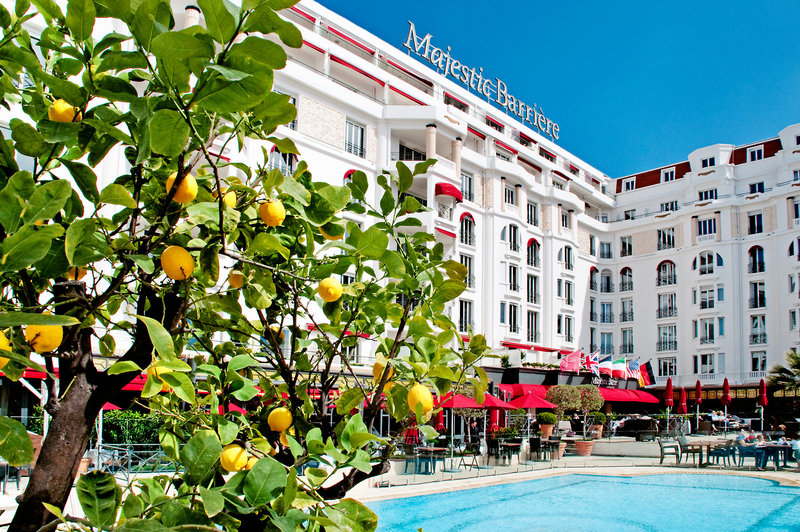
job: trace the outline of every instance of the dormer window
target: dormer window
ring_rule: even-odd
[[[714,167],[715,165],[715,157],[712,157],[701,160],[701,164],[702,168]]]
[[[635,190],[635,178],[628,178],[623,181],[622,191],[631,191]]]
[[[675,167],[667,169],[662,170],[661,175],[661,182],[663,183],[673,181],[675,178]]]
[[[757,161],[763,159],[763,145],[752,147],[753,148],[748,148],[748,161],[752,162]]]

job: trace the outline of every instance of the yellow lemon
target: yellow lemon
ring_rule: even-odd
[[[343,291],[341,283],[335,277],[330,277],[325,279],[324,279],[319,283],[318,292],[322,299],[327,302],[334,302],[341,298]]]
[[[373,366],[372,371],[375,383],[379,383],[381,379],[384,372],[385,366],[377,362]],[[394,374],[394,370],[393,366],[389,366],[388,373],[387,381],[384,387],[384,390],[387,391],[393,387],[394,383],[391,382],[391,378],[392,378]]]
[[[249,458],[249,453],[241,446],[237,444],[229,444],[224,447],[220,457],[220,464],[226,471],[231,472],[241,471],[247,466]]]
[[[267,420],[271,430],[277,432],[282,432],[291,426],[292,420],[292,415],[290,410],[285,407],[280,407],[271,411]]]
[[[47,220],[43,220],[39,219],[41,220],[36,220],[34,223],[34,225],[38,226],[42,226],[47,224],[48,222]]]
[[[274,325],[270,327],[273,332],[277,337],[278,341],[278,343],[282,343],[284,340],[285,336],[283,332],[277,325]]]
[[[60,122],[77,122],[81,120],[82,116],[79,108],[73,106],[64,100],[62,99],[58,99],[52,104],[48,110],[48,117],[51,121]]]
[[[87,269],[82,267],[73,267],[68,270],[66,275],[67,279],[72,280],[79,280],[83,278],[87,273]]]
[[[179,246],[173,245],[165,249],[161,256],[161,265],[166,275],[173,280],[183,280],[187,279],[192,275],[194,268],[194,259],[188,251]]]
[[[423,414],[427,415],[433,408],[433,398],[431,392],[423,385],[419,383],[415,383],[408,392],[408,404],[411,411],[415,413],[417,404],[421,404]]]
[[[187,174],[178,186],[177,190],[173,198],[174,201],[181,203],[187,203],[195,199],[198,189],[197,183],[195,179],[191,174]],[[170,192],[177,177],[177,172],[173,172],[168,178],[166,184],[166,190],[168,194]]]
[[[230,287],[234,289],[238,289],[242,288],[244,281],[244,276],[242,272],[238,270],[232,270],[229,274],[228,279],[228,283]]]
[[[11,343],[10,342],[2,331],[0,331],[0,350],[7,351],[12,351]],[[4,357],[0,357],[0,370],[9,362],[9,359]]]
[[[222,187],[223,198],[223,202],[231,208],[235,208],[237,201],[237,197],[235,191],[225,192],[228,190],[227,187]],[[219,196],[219,190],[213,190],[212,195],[216,200]]]
[[[63,329],[61,326],[47,325],[28,325],[25,330],[25,339],[31,347],[36,353],[45,353],[50,352],[58,348],[62,341],[63,337]]]
[[[172,371],[168,369],[155,365],[149,367],[147,371],[148,377],[155,378],[161,380],[161,375]],[[166,392],[170,390],[170,386],[165,382],[162,381],[161,391]]]
[[[286,216],[286,212],[283,203],[278,200],[272,200],[261,204],[259,208],[259,216],[266,225],[270,227],[276,227],[282,224]]]
[[[247,461],[246,466],[245,464],[245,469],[248,470],[252,469],[253,466],[258,462],[258,458],[254,456],[250,456]]]
[[[281,432],[279,439],[280,443],[286,447],[290,446],[289,445],[289,442],[286,436],[286,432]]]

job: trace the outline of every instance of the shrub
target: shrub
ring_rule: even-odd
[[[555,414],[558,419],[564,419],[564,411],[573,410],[578,410],[580,407],[581,393],[577,386],[565,385],[557,385],[547,390],[546,399],[556,405]]]
[[[588,413],[588,417],[595,419],[594,420],[594,424],[598,425],[602,425],[605,424],[606,420],[606,416],[604,413],[597,411],[593,411]]]
[[[540,425],[555,425],[557,420],[556,415],[550,412],[542,412],[537,415],[537,420]]]

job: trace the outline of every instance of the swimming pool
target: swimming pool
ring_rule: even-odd
[[[770,480],[742,476],[703,474],[673,474],[620,477],[574,474],[432,495],[371,502],[367,505],[379,516],[378,531],[412,531],[421,528],[426,532],[463,531],[613,530],[618,531],[735,530],[771,531],[800,530],[800,488],[781,486]]]

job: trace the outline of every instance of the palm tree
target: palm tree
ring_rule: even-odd
[[[800,391],[800,353],[791,349],[786,355],[787,366],[778,365],[774,366],[770,373],[769,382],[770,386],[777,386],[786,390]]]

